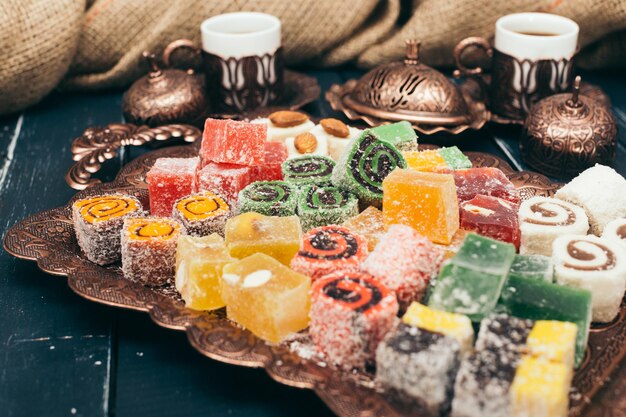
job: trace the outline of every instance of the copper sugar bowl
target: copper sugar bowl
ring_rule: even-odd
[[[615,157],[616,147],[617,125],[609,107],[604,103],[580,94],[580,75],[574,81],[573,93],[562,93],[547,97],[534,105],[525,122],[520,144],[521,153],[525,162],[538,171],[553,177],[566,179],[574,177],[584,170],[596,164],[611,164]]]
[[[160,68],[154,55],[144,51],[144,56],[149,63],[151,68],[149,73],[135,82],[124,95],[122,105],[124,117],[127,122],[141,125],[145,124],[152,127],[168,124],[191,124],[201,128],[205,119],[210,113],[210,102],[205,90],[203,76],[195,74],[193,70],[185,71],[173,68]]]
[[[471,119],[465,100],[456,86],[442,73],[424,64],[419,61],[419,42],[408,39],[406,53],[404,61],[393,62],[379,66],[370,71],[361,78],[352,91],[345,99],[346,104],[361,113],[387,120],[406,120],[418,124],[453,126],[468,123]]]

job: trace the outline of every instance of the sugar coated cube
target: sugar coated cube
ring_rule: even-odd
[[[297,211],[301,221],[303,229],[307,231],[316,227],[334,224],[339,224],[358,213],[358,200],[355,195],[349,192],[330,185],[327,186],[309,185],[303,187],[299,195],[298,200]]]
[[[451,175],[415,171],[410,169],[397,169],[384,179],[383,186],[384,195],[383,202],[383,215],[385,226],[388,227],[393,224],[403,224],[411,227],[434,243],[449,244],[459,227],[459,212],[454,180]]]
[[[119,194],[108,194],[89,197],[75,201],[72,206],[72,217],[77,240],[79,245],[88,260],[99,265],[104,265],[119,261],[121,254],[120,234],[125,219],[129,217],[141,216],[144,214],[141,204],[135,197]]]
[[[267,141],[284,142],[285,139],[310,131],[315,125],[306,114],[300,112],[290,111],[280,111],[270,114],[268,118],[255,119],[251,122],[267,125]]]
[[[160,286],[171,283],[175,273],[175,261],[177,242],[181,229],[179,222],[170,218],[146,217],[125,218],[121,236],[122,269],[125,279],[149,286]]]
[[[279,343],[291,334],[305,329],[309,322],[310,299],[309,295],[310,287],[310,279],[305,276],[291,270],[273,258],[262,253],[258,253],[224,266],[221,280],[222,297],[226,305],[227,317],[249,330],[258,337],[273,343]]]
[[[404,405],[417,415],[438,416],[445,413],[449,408],[455,376],[460,360],[460,349],[457,340],[440,333],[404,324],[400,324],[386,336],[383,342],[378,345],[376,359],[376,379],[390,397]]]
[[[555,265],[555,275],[557,283],[591,291],[592,297],[592,315],[593,321],[602,322],[609,322],[617,315],[623,298],[626,286],[626,254],[622,249],[620,245],[610,240],[591,235],[587,236],[566,235],[556,239],[553,244],[553,258]]]
[[[189,235],[196,236],[207,236],[213,233],[224,234],[224,229],[226,221],[232,214],[230,206],[223,198],[212,192],[208,191],[203,191],[183,198],[176,201],[174,205],[172,217],[177,220],[182,224]]]
[[[362,262],[366,259],[368,254],[367,243],[363,237],[342,227],[332,225],[324,226],[310,230],[304,237],[302,247],[291,262],[291,268],[296,271],[309,276],[314,280],[322,276],[338,270],[347,271],[358,270]]]
[[[518,220],[518,205],[509,201],[495,197],[479,195],[469,200],[460,203],[460,227],[466,230],[471,230],[481,235],[512,244],[518,249],[520,245],[520,232]]]
[[[196,178],[196,174],[199,164],[199,158],[158,158],[146,175],[146,181],[148,185],[150,204],[150,213],[154,216],[171,216],[174,203],[179,199],[197,191]]]
[[[477,195],[487,195],[500,198],[519,204],[520,200],[518,192],[510,181],[500,169],[491,167],[483,167],[461,170],[455,170],[450,172],[453,174],[457,189],[457,194],[459,201],[465,201],[470,200]]]
[[[375,359],[377,346],[387,333],[393,328],[398,310],[398,304],[394,293],[371,276],[362,272],[338,271],[316,280],[311,287],[310,335],[318,351],[324,354],[329,361],[348,369],[364,367]]]
[[[255,166],[251,167],[251,181],[279,181],[283,180],[282,167],[283,162],[287,159],[288,155],[287,149],[285,145],[279,142],[265,142],[264,147],[264,162]]]
[[[201,237],[182,235],[178,239],[176,253],[176,265],[175,282],[176,288],[185,302],[186,307],[196,310],[213,310],[225,306],[220,294],[220,278],[222,274],[222,268],[227,264],[237,260],[231,257],[222,237],[217,234],[210,235]]]
[[[295,254],[299,251],[302,238],[302,231],[299,218],[295,216],[278,217],[274,216],[267,216],[254,212],[247,212],[227,220],[225,231],[226,244],[229,248],[231,256],[239,259],[244,258],[256,253],[263,253],[276,259],[285,265],[289,265]]]
[[[460,169],[472,168],[472,162],[455,146],[453,147],[422,151],[410,150],[403,151],[402,153],[406,160],[409,168],[421,171],[432,172]]]
[[[333,171],[332,178],[333,185],[353,192],[365,204],[380,206],[383,198],[383,180],[393,171],[397,168],[406,168],[406,162],[400,152],[392,145],[382,140],[368,128],[359,136],[354,138]]]
[[[227,119],[214,119],[208,118],[205,122],[200,152],[203,165],[210,162],[243,165],[249,166],[263,164],[265,155],[265,143],[267,136],[267,126],[263,124],[238,121]]]
[[[474,332],[471,321],[468,317],[464,315],[435,310],[416,302],[412,302],[402,317],[402,321],[406,324],[430,331],[445,335],[454,339],[459,343],[460,351],[464,353],[469,353],[472,348],[474,337]]]
[[[335,166],[335,162],[328,157],[316,155],[308,155],[290,159],[284,162],[282,166],[284,180],[297,186],[314,185],[329,185],[333,170]]]
[[[589,228],[588,218],[583,209],[573,204],[558,199],[540,196],[536,196],[522,202],[519,209],[519,222],[521,235],[520,254],[525,255],[539,255],[552,256],[552,243],[559,236],[570,234],[579,235],[586,235]]]
[[[357,215],[350,218],[343,222],[342,226],[353,232],[362,236],[367,240],[369,252],[373,251],[380,238],[385,232],[383,221],[383,216],[382,211],[375,207],[370,206]]]
[[[501,242],[471,233],[467,236],[457,254],[447,262],[441,270],[431,289],[428,301],[429,307],[446,311],[467,315],[474,321],[479,321],[492,311],[496,305],[515,255],[515,249],[513,245]]]
[[[543,255],[516,255],[509,271],[509,276],[528,278],[542,280],[548,282],[553,282],[554,276],[554,266],[551,258]]]
[[[417,136],[409,121],[400,121],[400,122],[385,124],[369,129],[382,140],[394,146],[405,143],[417,143]]]
[[[375,277],[387,287],[395,292],[401,305],[407,305],[412,301],[419,301],[424,294],[431,279],[437,276],[444,257],[444,251],[419,234],[416,230],[404,225],[392,225],[387,232],[381,238],[375,249],[362,264],[361,269]]]
[[[270,216],[290,216],[296,214],[298,195],[297,189],[289,183],[284,181],[257,181],[247,186],[239,193],[238,202],[239,212],[243,213],[252,211]]]
[[[198,173],[199,190],[204,191],[210,191],[221,196],[233,206],[237,206],[237,200],[239,192],[252,182],[252,171],[254,167],[243,166],[227,164],[207,163]]]
[[[511,398],[511,417],[564,417],[568,415],[569,395],[571,372],[564,364],[552,362],[529,356],[524,356],[521,360],[512,382],[510,394]]]
[[[563,187],[557,191],[555,197],[572,203],[583,208],[588,216],[590,225],[590,232],[599,236],[607,224],[614,219],[626,217],[626,179],[610,167],[597,164],[595,166],[587,169]]]

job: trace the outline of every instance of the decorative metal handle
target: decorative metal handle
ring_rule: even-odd
[[[162,61],[166,67],[171,67],[172,61],[171,59],[174,52],[179,49],[189,49],[193,51],[196,56],[200,54],[201,50],[194,42],[188,39],[178,39],[168,44],[164,50],[162,56]]]
[[[178,124],[167,125],[151,128],[145,125],[123,124],[114,123],[103,127],[94,127],[86,129],[81,136],[74,139],[71,149],[72,158],[75,162],[66,173],[65,178],[69,186],[77,190],[82,190],[93,184],[101,183],[99,179],[92,178],[92,174],[99,171],[103,163],[117,156],[119,148],[126,145],[139,146],[155,141],[168,141],[173,139],[182,138],[185,142],[192,143],[201,137],[202,132],[194,126]]]
[[[485,39],[481,37],[469,37],[459,42],[455,47],[453,52],[455,63],[457,68],[454,72],[454,77],[465,76],[479,76],[484,73],[484,69],[478,66],[472,68],[466,66],[463,62],[463,53],[467,48],[474,47],[484,50],[490,59],[493,55],[493,50],[489,42]]]

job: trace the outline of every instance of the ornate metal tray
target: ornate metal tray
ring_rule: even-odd
[[[6,251],[19,258],[36,261],[42,270],[53,275],[67,276],[68,285],[80,296],[103,304],[147,312],[158,325],[172,329],[185,331],[191,344],[201,353],[216,360],[241,366],[262,367],[276,381],[294,387],[312,389],[338,415],[343,417],[366,416],[402,416],[404,411],[395,406],[373,387],[371,374],[348,374],[310,360],[303,359],[283,345],[270,345],[228,321],[221,312],[214,313],[198,312],[185,308],[174,288],[168,287],[155,290],[124,280],[119,266],[100,267],[86,260],[82,255],[75,239],[70,208],[73,200],[90,195],[116,191],[134,195],[144,202],[148,202],[144,176],[158,157],[189,157],[198,151],[191,145],[162,148],[145,154],[126,165],[119,173],[114,182],[95,184],[80,192],[66,205],[35,214],[14,225],[6,234],[3,244]],[[571,397],[570,417],[580,416],[626,353],[626,305],[622,305],[622,309],[617,319],[609,324],[592,327],[586,359],[575,375]],[[497,157],[482,153],[467,153],[476,166],[498,166],[522,192],[524,199],[534,195],[551,195],[559,188],[542,175],[530,172],[516,172],[505,162]],[[626,373],[621,368],[618,376],[603,390],[584,416],[622,416],[626,406]],[[106,146],[101,146],[83,154],[94,162],[111,159]],[[185,134],[180,127],[158,130],[158,137],[181,136],[193,141],[196,134]],[[100,144],[121,142],[111,137],[115,130],[97,130]],[[134,129],[127,127],[121,131],[125,141],[130,144],[136,136],[128,132]],[[139,131],[146,141],[155,139],[154,130]],[[78,168],[76,172],[89,168],[88,164]],[[91,166],[91,172],[98,171]]]

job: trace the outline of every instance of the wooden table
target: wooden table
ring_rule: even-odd
[[[152,323],[146,314],[108,308],[85,300],[72,293],[65,283],[65,278],[46,275],[32,262],[17,260],[0,249],[0,416],[115,416],[119,417],[194,416],[331,416],[331,412],[312,392],[282,386],[272,380],[261,370],[239,368],[210,360],[197,353],[188,343],[183,333],[160,328]],[[65,184],[64,173],[71,164],[70,143],[88,127],[121,121],[121,92],[112,92],[73,94],[54,93],[40,104],[21,113],[0,119],[0,235],[24,216],[63,204],[75,193]],[[517,146],[518,128],[490,126],[480,132],[471,132],[458,138],[458,145],[464,150],[479,150],[493,153],[508,159],[514,167],[524,168]],[[584,73],[586,81],[601,85],[611,97],[620,127],[620,146],[615,167],[626,176],[626,86],[618,73]],[[358,76],[359,72],[321,70],[307,72],[317,77],[323,92],[333,84]],[[143,150],[129,149],[118,158],[107,163],[99,176],[106,181],[112,179],[119,168]],[[315,116],[337,116],[322,97],[304,109]],[[603,392],[600,399],[626,397],[626,388],[623,383],[613,385]],[[626,371],[623,365],[621,381],[626,381]]]

